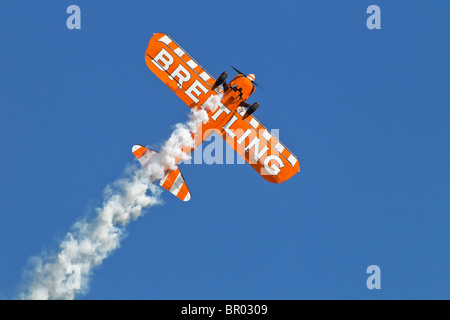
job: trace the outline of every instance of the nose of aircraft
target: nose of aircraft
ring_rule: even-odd
[[[255,79],[255,75],[253,74],[249,74],[247,77],[249,80],[253,82]]]

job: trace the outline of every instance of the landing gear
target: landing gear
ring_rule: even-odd
[[[246,115],[252,115],[258,108],[260,104],[259,102],[256,102],[252,104],[248,109],[246,113],[248,114]]]
[[[248,108],[246,112],[243,116],[243,120],[244,119],[253,114],[258,108],[260,104],[259,102],[256,102],[249,106],[246,102],[245,104],[247,105],[242,104],[240,105],[247,107],[248,105]]]
[[[224,83],[226,79],[228,74],[227,73],[225,70],[216,80],[214,84],[211,89],[212,90],[214,90],[219,86]]]

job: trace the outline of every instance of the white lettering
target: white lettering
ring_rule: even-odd
[[[257,161],[266,153],[269,149],[266,144],[264,147],[261,151],[259,150],[260,140],[259,138],[255,137],[248,145],[248,146],[243,149],[247,151],[250,149],[254,146],[254,160]]]
[[[236,135],[233,131],[229,129],[232,124],[238,119],[236,116],[233,116],[223,128],[226,133],[232,138],[234,138]]]
[[[171,75],[171,79],[173,79],[176,77],[178,77],[178,84],[179,88],[183,88],[182,87],[183,82],[188,81],[190,80],[191,76],[189,72],[180,64],[172,73]]]
[[[211,138],[214,137],[214,141],[208,144],[204,149],[203,154],[204,162],[209,165],[213,164],[214,163],[219,164],[223,164],[223,141],[224,141],[221,137],[216,134],[212,135],[212,136],[205,140],[205,142],[207,141],[211,141]]]
[[[170,65],[172,65],[174,61],[174,59],[163,47],[161,50],[155,57],[152,61],[161,71],[166,71],[169,69]]]
[[[209,92],[208,91],[198,80],[195,80],[193,84],[185,91],[186,95],[195,103],[196,103],[200,100],[197,97],[202,93],[196,88],[200,88],[205,94]],[[193,95],[195,94],[196,96]]]
[[[266,157],[264,161],[264,166],[267,171],[271,174],[276,176],[281,170],[281,168],[285,166],[281,159],[277,156],[275,155],[270,155]],[[275,160],[278,164],[278,166],[277,166],[273,163],[271,167],[268,165],[271,160]]]
[[[379,6],[375,5],[371,5],[367,8],[366,13],[371,14],[368,18],[366,22],[367,27],[369,30],[376,29],[381,29],[381,11]]]

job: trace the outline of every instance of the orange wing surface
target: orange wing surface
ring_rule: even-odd
[[[145,54],[145,61],[150,70],[159,78],[179,97],[191,108],[197,105],[203,104],[210,95],[210,90],[215,81],[209,73],[205,70],[179,46],[176,42],[167,35],[163,33],[155,33],[151,38]]]
[[[246,111],[244,107],[239,107],[228,115],[221,118],[221,116],[227,112],[221,112],[222,108],[226,108],[222,104],[215,115],[214,113],[209,121],[216,121],[221,133],[223,139],[241,156],[266,180],[273,183],[280,183],[286,181],[301,170],[298,160],[295,155],[291,152],[254,117],[252,116],[243,117]],[[221,113],[217,117],[217,113]]]
[[[160,181],[160,185],[167,190],[183,201],[188,201],[191,199],[191,195],[183,177],[178,167],[176,170],[173,170],[167,173],[165,177]]]

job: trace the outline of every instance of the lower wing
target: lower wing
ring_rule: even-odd
[[[241,156],[266,180],[273,183],[281,183],[289,179],[301,170],[298,160],[295,155],[291,152],[274,136],[253,116],[242,117],[247,113],[245,108],[239,107],[226,123],[221,123],[219,129],[224,140]]]

